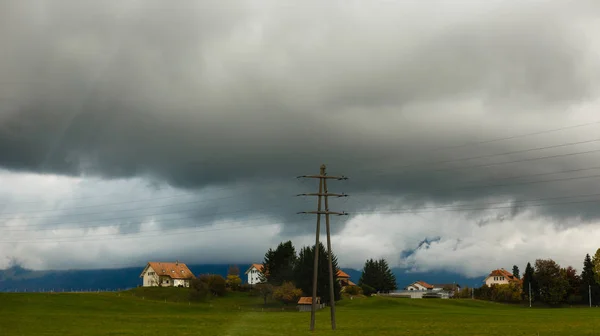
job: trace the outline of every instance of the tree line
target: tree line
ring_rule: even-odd
[[[297,254],[295,248],[291,241],[281,243],[274,249],[269,249],[265,254],[262,265],[264,269],[260,275],[261,283],[255,286],[266,302],[269,297],[288,303],[295,302],[301,296],[312,296],[312,290],[315,250],[314,246],[304,246]],[[396,279],[385,259],[374,260],[370,259],[366,261],[358,285],[352,285],[342,288],[337,276],[339,269],[337,256],[332,253],[332,265],[334,276],[334,301],[340,300],[343,292],[349,295],[368,295],[378,292],[388,292],[397,288]],[[325,303],[330,301],[328,254],[323,244],[321,242],[318,247],[319,259],[318,263],[317,296],[321,298],[321,302]]]
[[[235,266],[230,267],[227,278],[217,275],[201,275],[190,283],[191,299],[195,301],[202,300],[210,296],[224,296],[229,291],[237,291],[248,292],[252,295],[261,296],[266,304],[270,298],[289,304],[296,303],[301,296],[312,296],[312,290],[315,248],[314,246],[304,246],[297,254],[296,249],[291,241],[282,242],[274,249],[270,248],[265,254],[262,264],[262,271],[259,275],[260,283],[253,286],[242,284],[239,269]],[[358,285],[345,286],[342,291],[349,295],[370,295],[376,293],[386,293],[397,288],[396,279],[385,259],[369,259],[365,263]],[[330,301],[328,253],[321,242],[318,247],[319,259],[318,263],[317,296],[321,298],[321,302],[325,303]],[[342,288],[337,275],[339,270],[337,256],[332,253],[332,266],[334,275],[333,292],[335,301],[341,300]]]
[[[589,304],[596,305],[600,304],[600,248],[592,258],[588,253],[584,258],[582,271],[579,275],[573,266],[562,267],[552,259],[536,259],[533,265],[527,263],[521,283],[513,283],[506,285],[495,285],[489,286],[485,285],[475,290],[475,298],[503,302],[524,302],[541,303],[554,306],[564,304]],[[513,266],[513,274],[520,279],[518,266]]]

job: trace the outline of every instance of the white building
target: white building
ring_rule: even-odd
[[[413,283],[406,287],[406,290],[411,291],[419,291],[434,290],[434,286],[423,281],[417,281]]]
[[[261,282],[260,277],[262,273],[263,269],[263,265],[262,264],[258,264],[254,264],[253,263],[245,273],[248,277],[247,283],[251,285],[257,284]]]
[[[146,287],[158,286],[163,287],[189,287],[190,280],[195,278],[193,274],[185,264],[177,261],[175,263],[163,262],[149,262],[144,269],[140,276],[143,280],[143,286]]]

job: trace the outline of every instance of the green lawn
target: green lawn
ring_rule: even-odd
[[[150,292],[142,290],[119,293],[92,293],[70,294],[29,293],[25,294],[9,293],[0,294],[0,335],[170,335],[310,335],[308,328],[310,313],[302,313],[277,305],[271,305],[263,311],[261,299],[240,293],[205,303],[191,304],[185,301],[184,289],[174,289],[175,291]],[[340,301],[338,305],[338,326],[337,335],[573,335],[600,335],[600,308],[589,308],[533,309],[469,300],[399,299],[375,297]],[[318,311],[316,335],[334,334],[329,328],[329,309]]]

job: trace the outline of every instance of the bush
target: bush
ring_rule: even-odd
[[[206,284],[208,288],[212,295],[217,296],[224,296],[226,293],[226,280],[222,276],[218,275],[211,274],[209,275],[201,275],[199,278],[200,281]]]
[[[360,295],[362,291],[360,287],[359,286],[351,285],[353,286],[348,286],[344,287],[344,293],[351,295]]]
[[[208,296],[210,292],[207,284],[206,283],[201,281],[200,279],[196,278],[197,279],[192,279],[190,282],[190,301],[198,302],[199,301],[205,301]]]
[[[361,286],[362,292],[363,290],[364,295],[369,296],[376,293],[376,289],[366,284],[364,284]]]
[[[285,282],[280,286],[275,288],[273,292],[273,298],[282,302],[286,304],[293,303],[297,303],[299,298],[302,296],[302,290],[295,287],[294,283],[289,282]]]
[[[237,275],[228,275],[226,281],[227,287],[234,291],[240,290],[239,289],[240,287],[242,282],[241,278]]]

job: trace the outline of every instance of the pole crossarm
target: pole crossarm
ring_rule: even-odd
[[[296,177],[299,178],[310,178],[327,179],[344,180],[348,180],[348,177],[344,176],[338,176],[320,175],[303,175],[301,176]]]
[[[304,212],[299,212],[296,214],[308,214],[327,215],[333,215],[344,216],[349,214],[345,212],[321,211],[302,211]]]
[[[295,196],[317,196],[342,197],[348,197],[348,195],[344,193],[340,194],[336,193],[301,193],[303,194],[298,194]]]

